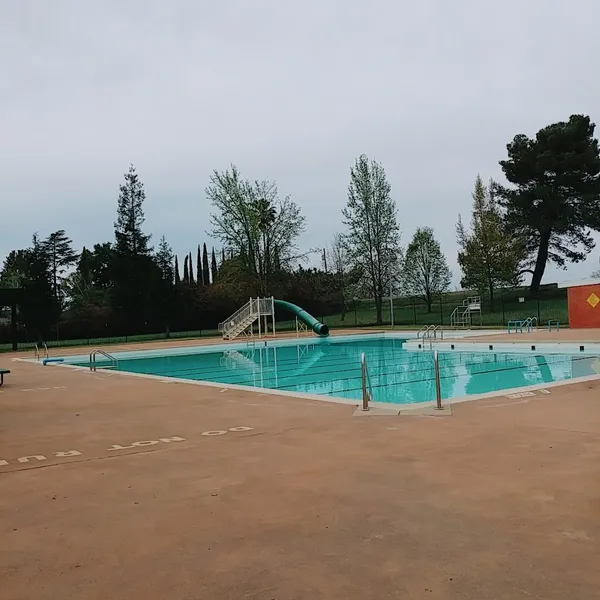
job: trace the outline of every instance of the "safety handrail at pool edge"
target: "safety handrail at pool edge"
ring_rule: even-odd
[[[100,354],[112,361],[111,367],[115,368],[118,367],[118,360],[112,355],[105,351],[101,349],[95,349],[91,351],[89,358],[90,366],[90,370],[96,371],[96,355]]]
[[[40,349],[38,344],[36,342],[35,347],[35,356],[38,361],[40,358]],[[43,343],[44,352],[45,358],[49,358],[49,351],[46,343]]]

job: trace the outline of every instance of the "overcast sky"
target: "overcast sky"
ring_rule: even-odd
[[[0,261],[9,250],[28,246],[34,230],[44,235],[63,227],[78,247],[112,239],[119,184],[130,162],[135,164],[147,190],[146,227],[157,240],[163,233],[180,255],[207,239],[209,207],[204,192],[211,171],[236,164],[246,178],[271,178],[302,207],[307,227],[301,247],[324,246],[341,227],[340,212],[346,201],[349,170],[358,154],[365,153],[383,163],[391,183],[405,245],[418,225],[432,225],[458,281],[454,227],[458,213],[469,214],[474,176],[501,178],[498,161],[506,156],[506,145],[517,132],[532,135],[543,126],[581,112],[600,120],[600,38],[597,33],[600,5],[597,0],[506,0],[497,3],[480,0],[305,0],[296,3],[283,0],[119,0],[0,0]],[[585,277],[599,265],[596,249],[586,264],[571,266],[567,273],[548,268],[545,282]]]

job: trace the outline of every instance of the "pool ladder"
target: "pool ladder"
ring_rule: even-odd
[[[36,342],[35,347],[35,356],[38,361],[39,361],[41,356],[42,350]],[[44,358],[49,358],[49,353],[48,348],[46,343],[43,343],[43,348]]]
[[[417,340],[420,336],[422,339],[434,337],[432,338],[437,340],[437,332],[441,333],[439,338],[443,340],[443,329],[442,325],[426,325],[421,328],[417,334]]]
[[[90,352],[89,359],[90,371],[95,371],[99,368],[118,368],[118,360],[113,356],[105,351],[101,349],[95,349]],[[111,361],[111,365],[108,367],[96,367],[96,356],[99,354],[107,358]]]

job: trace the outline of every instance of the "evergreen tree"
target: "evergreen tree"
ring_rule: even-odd
[[[198,245],[197,250],[197,261],[196,265],[197,269],[197,281],[198,285],[205,285],[206,283],[203,278],[202,265],[201,252],[200,245]]]
[[[192,286],[193,285],[195,284],[194,275],[194,269],[192,259],[192,254],[190,251],[189,256],[189,282]]]
[[[572,115],[568,122],[559,122],[543,127],[532,140],[524,135],[517,135],[507,147],[508,159],[500,162],[505,177],[513,187],[496,186],[505,212],[505,223],[510,234],[524,240],[532,274],[530,294],[537,295],[548,261],[565,268],[566,262],[581,262],[596,245],[590,231],[600,231],[600,152],[598,140],[594,137],[595,125],[587,115]]]
[[[129,170],[125,176],[125,183],[120,186],[120,192],[118,202],[117,219],[115,223],[116,247],[117,253],[123,255],[146,255],[150,253],[149,242],[151,236],[143,234],[142,227],[145,220],[143,205],[146,197],[143,185],[133,165],[130,165]]]
[[[175,274],[173,266],[174,260],[172,249],[166,240],[165,236],[162,236],[155,259],[161,274],[161,280],[158,289],[157,305],[159,316],[166,329],[167,337],[169,336],[171,322],[176,299],[175,293]]]
[[[188,263],[189,259],[189,255],[187,253],[184,259],[183,276],[183,280],[186,284],[190,282],[189,273]]]
[[[112,299],[115,312],[119,315],[124,332],[140,332],[147,329],[156,319],[156,294],[161,281],[161,273],[155,261],[149,244],[150,236],[143,233],[142,227],[144,220],[143,204],[145,199],[144,187],[132,164],[125,176],[125,183],[120,186],[115,231],[116,242],[111,271],[114,281],[112,289]]]
[[[222,248],[221,259],[221,265],[225,262],[226,258],[225,252],[225,248]]]
[[[62,275],[67,268],[77,262],[78,256],[72,246],[73,242],[66,234],[65,230],[58,230],[49,235],[41,244],[41,250],[46,253],[50,267],[53,285],[53,292],[55,300],[60,302],[59,293],[59,286]]]
[[[212,283],[213,283],[217,280],[218,276],[218,270],[216,256],[214,247],[212,248],[211,265],[211,269]]]
[[[175,284],[177,285],[181,283],[181,279],[179,267],[178,258],[179,257],[175,256],[174,270],[175,280]]]
[[[156,253],[156,262],[161,272],[162,278],[165,281],[173,283],[175,275],[174,276],[173,262],[174,256],[171,247],[168,243],[164,235],[163,235],[160,240],[157,252]]]
[[[207,249],[206,243],[203,244],[202,263],[202,277],[205,285],[210,285],[210,272]]]
[[[18,288],[25,277],[29,264],[29,250],[12,250],[7,256],[4,261],[2,270],[0,274],[0,287]]]
[[[493,311],[495,290],[499,288],[518,285],[521,277],[520,266],[526,258],[525,246],[520,238],[507,234],[504,227],[502,210],[498,203],[495,193],[496,185],[492,180],[487,188],[478,174],[472,195],[473,201],[472,218],[469,232],[465,229],[460,214],[457,226],[457,240],[459,247],[458,262],[463,274],[461,286],[467,289],[475,289],[480,293],[489,292],[490,304]]]
[[[60,313],[60,308],[54,297],[51,268],[44,248],[37,235],[34,235],[31,248],[27,250],[27,265],[21,285],[24,291],[22,301],[19,307],[19,315],[28,331],[30,338],[34,337],[38,341],[45,339],[52,325],[56,323]]]

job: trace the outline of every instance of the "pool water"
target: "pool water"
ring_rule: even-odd
[[[435,400],[435,387],[433,353],[429,351],[408,351],[403,348],[403,339],[374,338],[344,341],[330,339],[303,341],[293,345],[282,345],[257,343],[240,350],[227,349],[217,352],[203,352],[196,349],[194,353],[143,358],[119,359],[118,370],[184,379],[281,390],[360,400],[362,396],[360,356],[365,353],[373,394],[373,401],[402,404]],[[594,356],[547,355],[492,352],[440,352],[439,359],[442,398],[446,399],[594,375],[600,370],[600,360]]]

